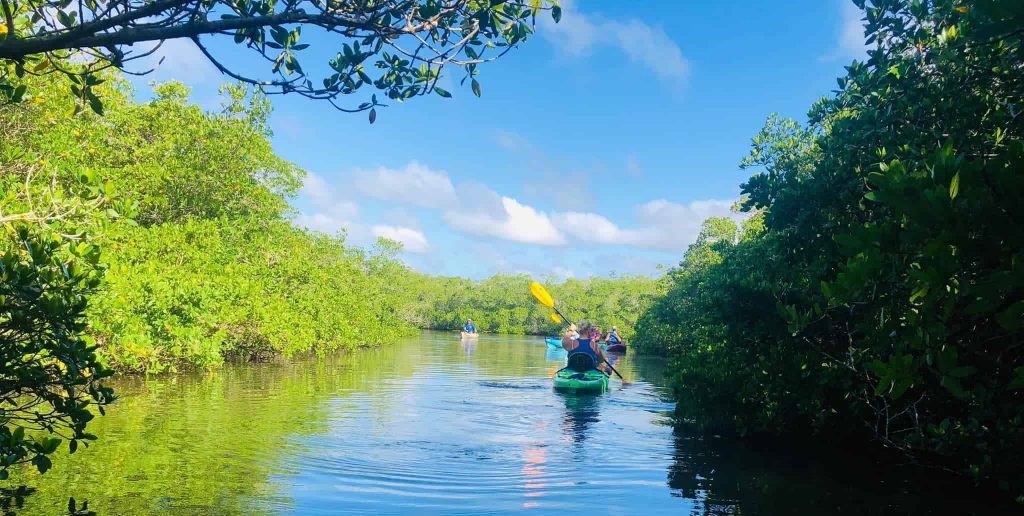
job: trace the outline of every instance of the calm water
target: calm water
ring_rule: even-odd
[[[615,365],[633,384],[625,386],[614,380],[611,392],[600,396],[566,396],[552,392],[549,377],[564,361],[563,352],[549,351],[540,338],[485,336],[475,343],[462,343],[453,334],[427,333],[391,348],[294,363],[226,367],[210,374],[118,382],[114,385],[123,399],[89,427],[101,439],[89,449],[55,461],[56,468],[43,477],[25,472],[16,481],[31,488],[27,495],[4,500],[20,514],[60,514],[72,495],[100,514],[186,513],[197,514],[459,513],[463,514],[548,513],[649,514],[902,514],[933,510],[913,488],[862,489],[855,486],[848,473],[732,447],[713,446],[674,433],[668,417],[674,406],[655,382],[662,375],[657,363],[624,358]]]

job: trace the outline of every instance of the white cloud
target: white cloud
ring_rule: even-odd
[[[844,0],[841,14],[842,20],[841,31],[839,37],[839,49],[846,55],[853,57],[863,57],[869,46],[865,43],[866,39],[864,34],[865,26],[863,19],[863,13],[849,0]]]
[[[313,173],[308,173],[304,179],[302,188],[300,190],[300,194],[307,196],[319,207],[329,206],[335,202],[335,193],[329,184],[325,181],[323,177]]]
[[[179,38],[165,41],[158,50],[143,63],[137,67],[147,69],[156,65],[163,59],[152,75],[153,79],[160,81],[177,80],[193,85],[221,79],[220,73],[207,59],[190,39]],[[153,47],[144,47],[150,49]]]
[[[423,253],[427,251],[429,247],[427,240],[423,233],[412,228],[381,225],[372,227],[372,233],[377,237],[381,237],[402,243],[404,250],[414,253]]]
[[[655,200],[637,207],[637,219],[640,225],[634,228],[622,228],[603,216],[595,213],[577,212],[554,213],[552,217],[555,227],[581,241],[599,244],[633,246],[677,252],[682,251],[695,240],[705,219],[712,216],[735,216],[730,209],[733,201],[723,200],[713,200],[699,201],[686,205],[662,200]]]
[[[345,229],[351,238],[361,236],[363,232],[355,221],[358,217],[359,207],[354,202],[341,200],[332,200],[328,203],[323,203],[319,205],[318,211],[311,213],[301,213],[295,217],[294,223],[301,227],[334,235]]]
[[[586,54],[596,46],[603,44],[614,45],[629,55],[631,59],[648,67],[661,79],[678,82],[686,79],[689,74],[689,65],[680,48],[663,29],[651,26],[637,19],[623,20],[607,20],[583,14],[575,6],[575,2],[567,0],[561,2],[563,13],[561,21],[556,24],[548,17],[542,18],[543,31],[565,52],[574,55]]]
[[[552,270],[552,274],[557,278],[562,281],[572,278],[576,277],[574,271],[568,268],[560,266],[555,266]]]
[[[644,175],[644,171],[640,165],[635,155],[628,155],[626,165],[627,173],[632,177],[641,177]]]
[[[321,232],[332,235],[335,235],[344,230],[347,230],[352,224],[352,222],[344,218],[334,216],[321,212],[309,214],[305,213],[301,213],[295,217],[294,224],[307,229]]]
[[[444,218],[453,228],[474,235],[495,237],[516,242],[543,245],[561,245],[566,242],[546,214],[508,197],[500,197],[491,191],[486,200],[498,200],[485,207],[477,198],[475,208],[468,203],[460,203],[460,209],[444,212]],[[463,199],[461,194],[459,200]]]
[[[502,130],[498,130],[495,135],[495,139],[500,147],[508,151],[513,152],[524,150],[533,150],[531,145],[527,140],[517,133],[513,131]]]
[[[575,7],[575,0],[562,0],[560,4],[563,13],[560,21],[556,23],[546,15],[540,20],[545,34],[550,34],[557,44],[561,46],[563,50],[571,54],[578,55],[585,53],[591,49],[595,42],[601,29],[586,16],[581,14]]]
[[[306,197],[312,202],[314,209],[312,213],[303,212],[295,217],[294,224],[308,229],[334,235],[345,229],[350,238],[360,238],[365,236],[366,231],[355,222],[359,215],[359,206],[355,202],[339,198],[333,188],[319,175],[312,173],[307,173],[300,194]]]
[[[638,20],[631,20],[624,23],[614,22],[606,24],[605,30],[609,31],[618,42],[620,47],[634,60],[646,65],[661,79],[672,81],[681,81],[687,79],[689,72],[689,64],[678,45],[660,28],[653,28]]]
[[[835,61],[841,59],[863,59],[870,47],[866,44],[864,13],[850,0],[839,0],[840,20],[834,50],[818,59],[823,62]]]
[[[379,168],[373,171],[356,171],[354,175],[354,186],[362,194],[372,198],[430,208],[440,208],[451,204],[455,199],[454,188],[447,174],[440,171],[435,171],[413,160],[401,169]]]

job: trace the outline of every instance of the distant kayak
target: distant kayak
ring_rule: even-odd
[[[605,348],[607,352],[618,353],[625,353],[628,347],[623,343],[619,343],[617,344],[610,344]]]
[[[562,340],[556,337],[545,337],[545,341],[548,346],[553,347],[562,347]]]
[[[475,339],[479,337],[479,333],[467,333],[463,331],[461,334],[461,338],[464,340],[473,339]]]
[[[556,391],[571,393],[602,393],[607,391],[609,380],[608,375],[596,369],[583,372],[577,372],[567,368],[558,371],[553,378],[553,386]]]

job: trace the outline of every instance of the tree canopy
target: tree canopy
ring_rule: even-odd
[[[95,73],[111,67],[133,73],[148,73],[134,66],[157,52],[165,40],[187,39],[223,74],[273,95],[291,93],[328,102],[341,111],[368,111],[371,124],[375,120],[377,107],[433,92],[445,98],[452,94],[436,85],[444,67],[450,65],[460,68],[475,95],[481,95],[478,66],[502,56],[533,33],[538,14],[549,11],[556,22],[561,18],[561,9],[554,0],[292,0],[276,1],[254,0],[0,0],[0,96],[17,101],[24,96],[26,86],[18,79],[28,75],[62,74],[70,80],[72,93],[93,110],[102,112],[102,100],[94,91],[100,80]],[[231,55],[218,40],[231,41],[246,50],[251,60],[241,64],[239,55]],[[346,97],[360,92],[361,100],[349,101]]]

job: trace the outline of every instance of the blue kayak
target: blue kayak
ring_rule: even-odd
[[[562,342],[560,338],[554,337],[545,337],[545,341],[548,346],[553,347],[558,347],[558,348],[562,347]]]

